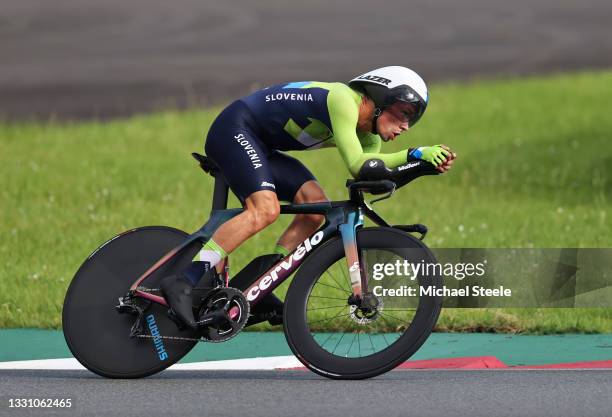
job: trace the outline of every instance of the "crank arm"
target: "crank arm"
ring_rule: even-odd
[[[207,314],[201,317],[201,319],[197,322],[198,326],[208,326],[220,323],[225,321],[229,321],[228,313],[223,310],[218,311],[214,311]]]

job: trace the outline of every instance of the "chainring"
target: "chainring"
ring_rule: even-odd
[[[207,326],[202,326],[202,339],[211,342],[224,342],[236,336],[245,326],[249,316],[250,306],[243,294],[240,290],[230,287],[222,287],[213,290],[203,299],[198,311],[198,321],[202,321],[204,317],[213,313],[220,313],[221,319],[215,323]],[[230,312],[234,313],[230,318]]]

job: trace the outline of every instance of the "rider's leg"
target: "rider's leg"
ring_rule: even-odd
[[[315,232],[321,225],[324,219],[324,215],[314,214],[297,214],[289,226],[278,240],[277,245],[283,248],[289,252],[293,251],[300,243]],[[293,204],[299,204],[325,202],[329,201],[324,192],[316,180],[310,180],[303,184],[298,190],[293,199]]]
[[[264,133],[254,119],[252,113],[241,100],[237,100],[221,112],[210,127],[205,144],[205,151],[208,156],[219,167],[221,175],[234,193],[245,202],[245,211],[224,224],[217,230],[204,248],[205,252],[198,255],[196,262],[192,262],[188,269],[193,269],[193,280],[171,278],[164,279],[161,284],[162,293],[176,314],[187,322],[195,325],[191,305],[191,289],[202,275],[205,267],[212,267],[216,263],[222,265],[218,260],[223,258],[251,236],[275,220],[279,213],[278,198],[274,191],[278,191],[273,170],[274,160],[283,158],[274,156],[274,151],[258,138]],[[214,268],[210,273],[205,279],[214,275]]]
[[[245,201],[245,209],[242,213],[226,222],[217,229],[210,240],[206,243],[200,252],[195,256],[191,265],[183,271],[183,275],[194,287],[208,270],[213,268],[232,251],[249,238],[273,222],[278,218],[280,207],[276,194],[271,191],[263,190],[252,193]]]
[[[270,169],[274,178],[276,194],[280,200],[300,204],[328,201],[322,189],[311,172],[297,159],[282,152],[274,151],[268,157]],[[278,241],[275,252],[284,256],[297,247],[299,243],[318,228],[323,220],[323,216],[314,214],[301,214],[296,216],[291,224]]]
[[[264,190],[253,193],[245,199],[245,211],[226,222],[217,229],[212,238],[227,253],[231,252],[252,236],[271,224],[278,218],[280,211],[280,207],[278,199],[276,195],[273,191]]]
[[[216,265],[227,256],[227,254],[224,249],[217,244],[213,239],[209,239],[209,240],[193,259],[192,263],[182,272],[183,277],[187,279],[193,286],[196,286],[206,272]]]
[[[194,258],[192,263],[183,273],[190,282],[195,286],[206,271],[214,267],[232,251],[249,238],[273,222],[278,218],[280,208],[277,196],[274,192],[263,190],[252,193],[245,201],[245,209],[242,213],[226,222],[217,229],[211,238]]]
[[[276,257],[272,255],[266,255],[256,258],[230,282],[230,285],[246,290],[253,280],[268,269],[295,248],[301,242],[317,230],[324,219],[323,215],[309,214],[298,214],[279,240],[275,249]],[[269,293],[252,308],[250,317],[247,326],[267,320],[271,325],[280,325],[283,321],[283,302],[272,293]],[[293,187],[294,191],[285,184],[279,191],[285,197],[293,195],[293,203],[298,204],[321,202],[328,201],[323,191],[316,180],[308,180]]]
[[[229,253],[250,237],[275,221],[278,217],[280,210],[279,203],[275,193],[271,191],[263,190],[251,194],[245,201],[245,210],[237,216],[222,225],[215,233],[212,239],[217,247],[225,253]],[[163,279],[160,285],[164,296],[176,314],[183,322],[192,328],[197,328],[192,309],[191,289],[198,283],[193,282],[185,276],[186,271],[196,268],[198,262],[194,262],[177,277],[173,276]],[[207,268],[214,268],[214,259],[220,260],[220,256],[210,257],[211,261],[207,262]],[[202,249],[206,252],[211,249]]]
[[[275,190],[279,200],[298,203],[326,201],[325,195],[312,174],[300,161],[282,152],[274,151],[267,155],[267,167],[271,170]],[[280,242],[283,246],[278,245],[273,254],[262,255],[254,259],[237,274],[230,282],[230,286],[243,290],[247,290],[257,278],[288,254],[288,249],[292,250],[298,245],[299,241],[304,239],[320,225],[322,218],[317,216],[298,215]],[[273,293],[269,293],[252,307],[248,325],[267,320],[271,324],[275,325],[282,324],[283,302]]]

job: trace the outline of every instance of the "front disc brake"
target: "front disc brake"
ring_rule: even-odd
[[[378,319],[381,311],[383,310],[383,304],[382,300],[371,293],[368,293],[363,296],[363,299],[355,299],[354,296],[349,297],[350,312],[350,316],[353,321],[361,325],[368,324]]]

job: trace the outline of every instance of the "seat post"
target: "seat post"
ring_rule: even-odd
[[[195,152],[190,153],[198,162],[203,171],[214,177],[214,187],[212,205],[212,210],[223,210],[227,209],[229,187],[215,162],[208,157]]]
[[[228,190],[229,188],[226,182],[222,176],[217,173],[214,177],[214,188],[212,206],[212,210],[223,210],[227,208],[228,196]]]

